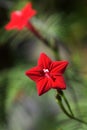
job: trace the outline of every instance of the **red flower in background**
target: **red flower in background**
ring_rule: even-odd
[[[55,89],[64,89],[66,88],[66,84],[62,75],[64,72],[68,64],[68,62],[66,61],[53,61],[46,55],[47,54],[41,53],[40,58],[39,58],[37,66],[32,68],[28,70],[27,70],[25,74],[30,78],[36,82],[36,85],[38,93],[39,96],[43,94],[52,88]]]
[[[14,11],[12,12],[10,18],[11,16],[11,19],[9,23],[5,26],[5,29],[8,30],[16,29],[21,30],[26,26],[27,26],[28,23],[28,28],[31,28],[31,23],[28,22],[28,20],[29,20],[36,14],[36,10],[33,10],[32,7],[32,3],[27,3],[25,7],[21,10],[20,11],[18,10],[19,11]]]

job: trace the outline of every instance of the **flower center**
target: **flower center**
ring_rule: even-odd
[[[43,71],[46,77],[49,78],[50,78],[50,74],[48,69],[43,69]]]
[[[21,11],[16,11],[16,14],[20,16],[22,15]]]
[[[49,72],[49,70],[47,69],[43,69],[44,73]]]

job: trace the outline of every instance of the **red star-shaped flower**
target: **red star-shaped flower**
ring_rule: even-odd
[[[66,84],[62,75],[64,72],[68,64],[68,62],[66,61],[52,61],[45,53],[41,53],[40,58],[39,58],[37,66],[32,68],[28,70],[27,70],[25,74],[30,78],[36,82],[36,85],[38,93],[39,96],[43,94],[52,88],[55,89],[64,89],[66,88]]]
[[[27,26],[27,24],[28,24],[28,28],[30,27],[31,29],[31,23],[28,23],[28,22],[28,20],[29,20],[36,14],[36,10],[33,10],[32,7],[32,3],[27,3],[25,7],[21,10],[20,11],[18,10],[19,11],[14,11],[12,12],[10,18],[11,16],[11,19],[9,23],[5,26],[5,29],[8,30],[16,29],[21,30],[26,26]]]

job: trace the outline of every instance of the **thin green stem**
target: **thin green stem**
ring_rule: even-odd
[[[72,115],[73,117],[74,115],[70,106],[67,99],[64,94],[62,90],[57,90],[57,92],[61,97],[62,95],[62,97],[64,100],[67,106],[67,107]]]
[[[86,122],[75,117],[69,114],[65,108],[62,102],[61,96],[57,94],[56,98],[57,100],[57,102],[60,106],[63,112],[70,118],[84,124],[87,125],[87,122]]]
[[[57,50],[57,44],[55,44],[55,40],[53,45],[51,45],[49,41],[44,37],[43,36],[33,25],[33,24],[29,22],[29,23],[26,24],[27,29],[28,29],[40,40],[48,47],[54,51],[55,53]]]
[[[50,47],[50,45],[47,39],[44,38],[40,33],[32,24],[32,22],[31,24],[30,22],[26,24],[27,29],[28,29],[39,39],[47,46]]]

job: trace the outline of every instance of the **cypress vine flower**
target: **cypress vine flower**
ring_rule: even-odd
[[[32,3],[27,3],[25,7],[21,10],[15,11],[12,12],[10,16],[10,21],[5,27],[6,30],[10,30],[15,29],[21,30],[28,25],[28,29],[29,27],[31,31],[31,24],[29,20],[36,14],[36,10],[32,9]]]
[[[63,74],[64,73],[66,68],[68,64],[68,62],[66,61],[52,61],[45,53],[41,53],[41,54],[38,61],[37,66],[34,67],[26,71],[25,74],[30,78],[36,82],[36,85],[38,93],[39,96],[45,93],[51,89],[66,89],[66,84],[64,79]]]

